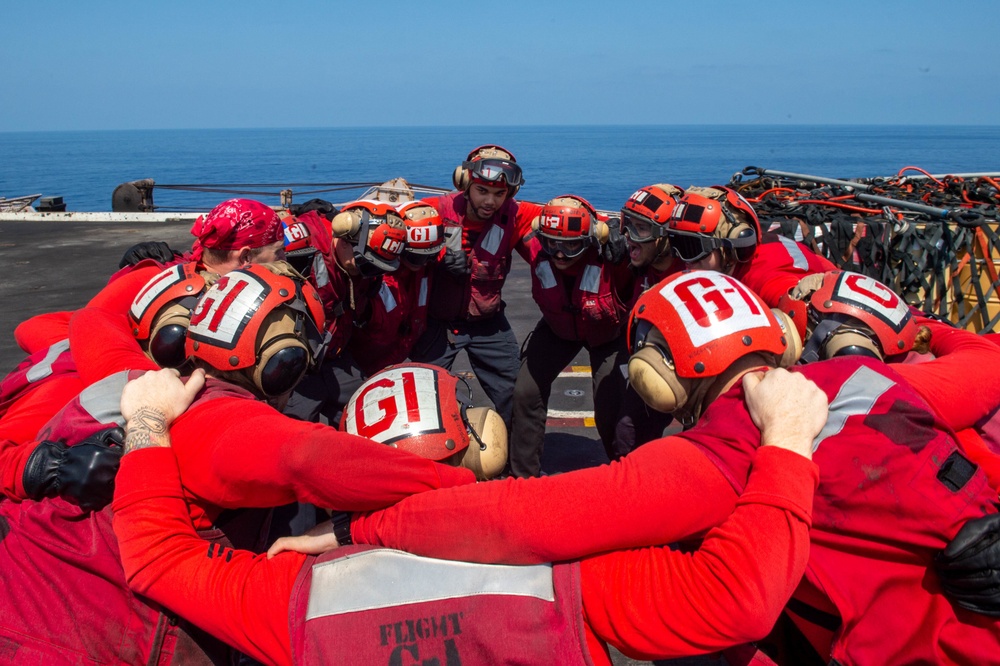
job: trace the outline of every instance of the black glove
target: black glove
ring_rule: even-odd
[[[620,220],[617,218],[613,218],[608,222],[609,232],[608,238],[601,248],[601,255],[605,262],[612,264],[620,264],[628,255],[628,248],[626,239],[620,230]]]
[[[463,277],[469,275],[471,271],[469,257],[463,251],[447,248],[440,262],[443,269],[448,273],[456,277]]]
[[[332,220],[337,214],[338,210],[331,202],[318,198],[314,198],[302,204],[297,204],[289,206],[289,212],[294,216],[298,216],[304,213],[314,211],[318,212],[328,220]]]
[[[945,549],[935,556],[934,567],[940,578],[946,596],[959,607],[990,616],[1000,617],[1000,514],[992,514],[980,518],[969,520]]]
[[[59,497],[88,511],[100,510],[112,501],[114,490],[114,478],[118,470],[123,451],[124,431],[117,426],[97,432],[74,446],[68,446],[62,442],[42,441],[28,459],[23,475],[23,485],[28,497],[34,500]]]
[[[119,264],[119,268],[124,268],[127,266],[133,266],[145,259],[152,259],[161,263],[168,263],[174,261],[176,257],[181,256],[181,254],[171,249],[167,243],[159,241],[148,241],[138,243],[130,247],[124,254]]]

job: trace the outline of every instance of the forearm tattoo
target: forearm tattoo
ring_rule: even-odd
[[[154,408],[144,407],[137,410],[127,423],[124,450],[125,454],[137,449],[160,446],[169,446],[169,440],[168,427],[165,414],[159,410]]]

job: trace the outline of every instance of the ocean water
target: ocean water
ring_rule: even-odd
[[[110,210],[112,192],[119,183],[150,177],[160,184],[268,184],[272,186],[244,188],[247,195],[276,205],[280,184],[293,184],[297,203],[317,196],[341,203],[353,195],[326,191],[307,183],[379,182],[400,176],[419,184],[451,188],[451,173],[473,147],[492,142],[509,148],[524,168],[526,182],[518,197],[541,202],[565,192],[583,195],[600,209],[618,209],[638,186],[667,181],[681,186],[723,184],[746,166],[841,178],[893,175],[906,166],[918,166],[932,173],[1000,171],[1000,126],[542,126],[536,127],[458,127],[50,132],[0,133],[0,196],[35,194],[62,196],[71,210],[92,211]],[[235,194],[187,193],[158,189],[154,195],[155,204],[169,208],[207,208]]]

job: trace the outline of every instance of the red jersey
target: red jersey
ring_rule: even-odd
[[[765,635],[806,564],[811,499],[817,477],[815,465],[798,455],[769,447],[762,451],[737,511],[708,537],[699,551],[689,555],[665,547],[613,553],[581,561],[579,593],[564,581],[554,592],[571,596],[557,600],[575,616],[575,631],[583,631],[593,663],[610,664],[604,641],[637,658],[694,654]],[[133,588],[176,610],[196,624],[265,663],[307,663],[321,663],[322,657],[335,658],[308,640],[307,617],[322,619],[323,613],[305,613],[327,593],[335,601],[358,597],[344,591],[355,584],[361,593],[380,583],[355,577],[308,589],[302,576],[315,572],[316,558],[285,552],[270,560],[244,551],[222,550],[206,560],[204,542],[196,536],[186,511],[176,464],[169,450],[153,448],[126,455],[119,475],[114,506],[116,530],[128,579]],[[407,606],[400,606],[400,629],[357,612],[351,621],[363,623],[350,633],[355,642],[374,638],[373,648],[412,657],[417,650],[422,658],[433,655],[432,646],[448,648],[445,641],[424,640],[423,629],[407,630]],[[452,649],[497,656],[514,646],[507,636],[492,634],[476,646],[454,641]],[[537,632],[540,626],[531,615],[522,618]],[[505,596],[493,596],[492,604],[507,604]],[[577,660],[559,663],[583,663],[577,642]],[[750,603],[733,591],[754,597]],[[566,638],[562,635],[540,637],[544,640]]]
[[[532,295],[542,313],[542,317],[557,336],[565,340],[581,341],[593,347],[605,344],[620,336],[629,312],[620,295],[633,292],[633,276],[627,264],[616,266],[603,261],[596,249],[589,249],[579,261],[565,270],[557,269],[543,250],[538,238],[532,237],[526,241],[532,280]]]
[[[963,656],[970,663],[983,663],[1000,648],[997,622],[952,607],[926,573],[933,551],[943,548],[967,519],[991,512],[995,495],[982,472],[963,464],[952,435],[919,397],[887,366],[868,360],[845,358],[796,368],[827,392],[832,411],[816,457],[821,476],[807,579],[829,596],[818,598],[802,587],[795,597],[844,624],[833,647],[817,642],[818,650],[849,663],[885,663],[889,661],[945,661]],[[603,467],[540,479],[513,479],[411,498],[391,508],[355,519],[352,530],[356,541],[401,548],[422,554],[488,561],[530,562],[577,557],[591,552],[673,542],[704,530],[729,512],[760,442],[743,402],[742,388],[736,387],[710,406],[695,429],[643,446],[620,461]],[[481,533],[471,540],[453,526],[476,524]],[[732,486],[727,490],[718,486],[723,479]],[[867,390],[882,389],[872,397]],[[891,624],[892,640],[885,638]]]
[[[764,300],[769,307],[777,307],[779,299],[798,283],[805,276],[834,270],[838,268],[828,260],[812,251],[803,244],[774,233],[768,232],[763,234],[762,239],[751,261],[737,264],[732,276],[747,286]]]
[[[530,228],[531,220],[541,212],[541,205],[507,199],[490,221],[473,225],[466,218],[466,197],[464,193],[455,192],[446,196],[426,198],[424,202],[437,208],[446,229],[462,228],[463,248],[470,258],[470,273],[463,277],[457,277],[436,269],[429,315],[444,321],[487,318],[500,311],[501,290],[511,267],[512,253],[516,247],[523,255],[524,249],[519,245]]]

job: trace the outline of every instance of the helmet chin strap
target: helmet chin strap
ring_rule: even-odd
[[[487,447],[471,424],[468,418],[467,411],[472,405],[473,392],[471,386],[465,377],[457,376],[457,379],[464,384],[468,392],[467,398],[460,393],[455,394],[460,407],[460,412],[461,418],[470,437],[479,445],[480,451],[486,451]]]
[[[680,422],[684,430],[688,430],[696,424],[703,412],[704,400],[710,389],[715,383],[718,377],[713,377],[696,382],[694,389],[689,395],[688,399],[679,407],[673,412],[673,416]]]
[[[804,347],[800,359],[801,364],[812,363],[820,360],[820,354],[828,339],[843,323],[832,318],[828,318],[820,321],[812,331],[807,342]]]

